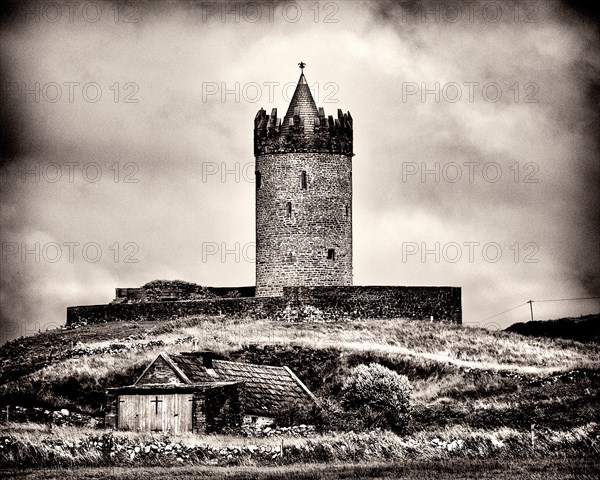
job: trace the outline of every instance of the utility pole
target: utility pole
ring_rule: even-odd
[[[525,302],[530,304],[531,317],[531,321],[535,320],[534,319],[533,314],[533,310],[532,306],[533,302],[534,301],[530,300],[527,302]]]

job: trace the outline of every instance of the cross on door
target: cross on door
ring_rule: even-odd
[[[162,399],[160,399],[156,396],[154,400],[150,400],[152,401],[150,402],[155,404],[155,414],[158,414],[158,403],[162,403]]]

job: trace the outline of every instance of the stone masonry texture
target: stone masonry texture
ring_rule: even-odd
[[[352,285],[352,203],[351,156],[316,153],[292,153],[260,156],[256,158],[256,169],[261,173],[261,185],[256,194],[256,296],[282,295],[284,286]]]
[[[344,320],[362,318],[404,318],[420,320],[439,320],[457,323],[462,323],[461,287],[414,287],[392,286],[325,286],[323,287],[284,287],[282,296],[266,297],[227,298],[184,301],[112,304],[69,307],[67,311],[67,325],[75,325],[85,323],[102,323],[114,321],[144,321],[148,320],[163,321],[195,315],[207,315],[212,316],[223,315],[227,318],[250,318],[274,320],[285,320],[290,318],[284,313],[290,310],[299,312],[308,307],[315,308],[321,312],[323,321]]]
[[[338,109],[338,118],[326,117],[323,109],[317,109],[304,76],[302,75],[283,121],[277,118],[277,108],[268,117],[263,109],[257,113],[254,124],[256,175],[256,297],[282,295],[284,286],[352,286],[352,117]]]

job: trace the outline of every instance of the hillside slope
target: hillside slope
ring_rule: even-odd
[[[533,321],[522,323],[516,323],[508,327],[505,331],[516,333],[522,335],[536,337],[559,338],[584,342],[600,343],[600,314],[593,314],[575,318],[563,318],[554,320],[538,321]]]
[[[369,320],[339,323],[279,323],[198,317],[166,322],[110,323],[49,332],[11,342],[0,348],[0,406],[17,405],[55,410],[62,408],[99,418],[102,414],[103,394],[106,387],[130,384],[160,351],[177,352],[197,348],[213,350],[232,360],[288,366],[319,396],[336,396],[345,377],[356,364],[377,362],[408,376],[413,385],[414,419],[411,430],[462,425],[468,428],[497,428],[508,427],[526,430],[534,423],[540,428],[568,428],[598,421],[600,390],[600,346],[571,341],[530,338],[507,332],[494,332],[438,323],[397,320]]]

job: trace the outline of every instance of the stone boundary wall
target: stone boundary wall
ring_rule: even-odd
[[[234,287],[204,287],[193,283],[172,281],[165,281],[163,282],[152,282],[142,287],[126,288],[116,288],[115,291],[116,296],[112,303],[125,303],[171,301],[194,300],[202,300],[212,298],[229,298],[254,297],[256,288],[254,286]]]
[[[211,316],[224,315],[235,318],[247,317],[275,320],[296,320],[313,319],[325,321],[364,318],[403,318],[427,320],[431,319],[458,323],[462,323],[461,287],[412,287],[390,286],[335,286],[331,287],[285,287],[283,297],[257,297],[225,298],[185,301],[110,304],[104,305],[76,306],[67,308],[67,325],[116,321],[170,320],[195,315],[207,315]]]
[[[82,323],[103,323],[109,321],[123,321],[170,320],[195,315],[208,315],[212,316],[225,315],[232,317],[240,317],[269,318],[285,308],[287,301],[282,297],[249,297],[245,298],[226,298],[184,301],[129,303],[67,307],[67,325]]]
[[[321,287],[284,287],[284,297],[290,300],[291,304],[310,305],[318,309],[328,318],[388,318],[431,319],[462,323],[461,287],[416,287],[394,286],[342,286],[328,287]]]

